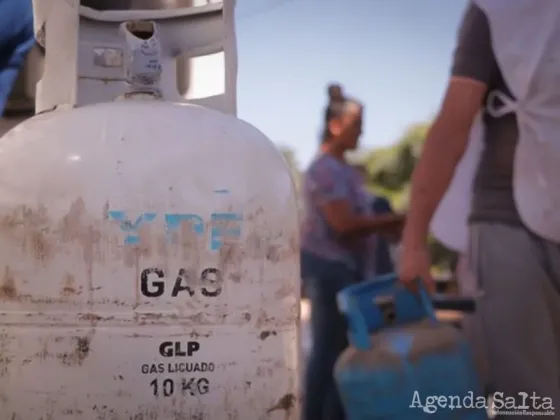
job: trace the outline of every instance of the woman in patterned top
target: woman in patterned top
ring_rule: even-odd
[[[404,217],[397,215],[373,215],[367,210],[370,202],[363,190],[359,173],[343,159],[345,152],[356,148],[362,131],[363,107],[358,102],[346,99],[341,103],[327,108],[325,128],[321,152],[310,165],[304,177],[303,191],[306,210],[302,228],[302,249],[301,254],[302,274],[311,304],[311,333],[313,343],[307,368],[303,420],[344,420],[343,409],[333,380],[332,373],[335,361],[347,345],[345,320],[338,311],[335,295],[345,287],[361,279],[360,269],[374,254],[368,251],[366,238],[374,233],[394,233],[402,228]]]

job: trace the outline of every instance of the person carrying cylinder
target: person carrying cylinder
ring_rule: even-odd
[[[311,327],[312,345],[305,378],[303,420],[340,420],[344,418],[343,410],[333,378],[333,368],[336,360],[347,345],[345,320],[338,310],[336,296],[339,291],[361,279],[361,264],[369,264],[374,254],[368,244],[367,237],[377,233],[393,233],[402,229],[404,218],[398,215],[386,215],[376,216],[366,211],[369,201],[362,188],[362,183],[355,169],[344,159],[345,151],[356,149],[362,130],[363,106],[355,100],[345,99],[334,106],[328,106],[325,117],[325,128],[320,152],[307,170],[303,182],[305,216],[302,222],[301,263],[302,275],[311,303]]]
[[[517,400],[517,407],[533,404],[527,411],[545,409],[543,403],[549,399],[559,414],[560,404],[560,190],[560,59],[560,2],[553,0],[535,2],[520,0],[475,0],[470,2],[463,19],[454,56],[450,81],[440,110],[428,134],[422,155],[413,175],[410,207],[403,236],[403,248],[399,273],[402,281],[410,285],[419,276],[430,282],[427,239],[430,222],[452,179],[462,156],[470,143],[469,136],[480,122],[483,126],[484,144],[473,185],[470,221],[470,264],[482,295],[478,302],[477,311],[482,321],[490,384],[495,391]],[[522,399],[525,394],[541,398],[535,402]],[[462,194],[472,194],[466,187]],[[514,418],[533,418],[529,415]]]

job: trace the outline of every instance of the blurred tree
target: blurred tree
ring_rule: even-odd
[[[410,180],[413,170],[420,155],[430,122],[411,125],[404,133],[394,146],[374,150],[365,155],[364,163],[369,173],[368,187],[374,192],[388,198],[397,211],[406,211],[409,203]],[[448,272],[454,270],[457,259],[457,254],[446,248],[431,237],[429,243],[433,262],[438,271]]]

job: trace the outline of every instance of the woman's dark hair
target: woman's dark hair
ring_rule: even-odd
[[[329,84],[327,88],[327,93],[329,97],[329,101],[340,99],[342,97],[344,97],[342,86],[338,84]]]
[[[330,100],[326,108],[324,118],[324,126],[321,139],[322,144],[328,141],[331,136],[329,128],[329,122],[333,119],[341,117],[353,107],[359,107],[359,109],[362,109],[362,105],[358,101],[344,97],[342,100]]]
[[[323,129],[320,139],[321,144],[326,144],[330,137],[330,132],[328,127],[326,124],[325,127]]]
[[[327,93],[329,100],[327,106],[325,110],[324,121],[324,126],[321,138],[321,142],[322,144],[329,140],[330,134],[328,126],[329,123],[332,119],[342,115],[342,111],[344,107],[345,98],[342,90],[342,86],[337,83],[332,83],[327,86]]]
[[[324,126],[321,138],[321,143],[323,144],[327,142],[330,137],[329,123],[332,119],[336,117],[336,116],[331,108],[330,102],[325,111],[324,122]]]

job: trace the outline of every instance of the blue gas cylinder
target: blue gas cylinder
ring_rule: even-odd
[[[429,419],[486,420],[485,401],[468,345],[458,329],[437,321],[431,301],[426,291],[421,286],[418,294],[410,292],[398,284],[394,275],[389,275],[382,278],[352,286],[340,292],[338,296],[338,306],[348,320],[350,345],[340,357],[335,367],[334,375],[348,420],[414,420]]]

